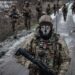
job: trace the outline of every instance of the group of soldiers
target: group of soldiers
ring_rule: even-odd
[[[31,18],[32,14],[30,13],[32,13],[30,4],[27,0],[24,4],[24,6],[22,10],[23,10],[22,13],[20,13],[15,4],[13,4],[11,9],[10,12],[9,17],[11,18],[12,30],[15,34],[16,30],[15,28],[19,18],[22,16],[23,16],[24,20],[24,24],[26,29],[29,30],[30,30],[31,26]],[[41,1],[38,1],[35,9],[36,9],[37,17],[37,21],[39,21],[39,18],[44,14],[46,13],[43,13],[43,9]],[[50,5],[49,3],[46,9],[46,12],[49,16],[51,14],[51,10]],[[54,10],[55,14],[56,12],[56,8],[54,7],[55,12]]]
[[[29,2],[25,2],[23,9],[22,14],[20,13],[16,6],[17,5],[12,5],[12,7],[9,17],[10,15],[12,27],[12,29],[15,34],[16,30],[15,27],[19,18],[19,17],[23,16],[24,18],[24,24],[26,29],[29,30],[31,29],[31,19],[32,13],[31,15],[32,12],[31,7]],[[38,1],[36,7],[37,21],[39,21],[39,18],[43,15],[45,14],[50,15],[52,12],[53,9],[54,15],[56,15],[56,13],[59,13],[59,8],[60,8],[58,3],[53,5],[53,7],[52,9],[50,3],[47,4],[46,10],[43,14],[43,9],[41,1]],[[66,20],[68,9],[66,5],[67,4],[64,4],[62,9],[64,21],[66,21]],[[75,6],[74,8],[75,5],[75,1],[72,7],[72,11],[75,12]]]
[[[31,20],[31,10],[29,2],[25,2],[23,9],[22,14],[20,13],[15,4],[13,4],[10,11],[9,16],[11,19],[12,29],[13,33],[16,33],[16,31],[15,27],[16,29],[16,24],[17,24],[20,17],[24,17],[24,24],[26,29],[29,30],[31,26],[30,27],[31,23],[30,24]],[[15,34],[14,38],[17,38],[16,34]]]
[[[68,11],[68,7],[65,3],[62,9],[64,21],[66,21]],[[75,14],[75,1],[74,1],[71,7],[72,11],[72,14]]]

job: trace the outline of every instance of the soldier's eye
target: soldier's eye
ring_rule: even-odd
[[[48,26],[46,26],[46,29],[48,29]]]
[[[41,30],[44,30],[45,28],[45,26],[43,26],[42,25]]]

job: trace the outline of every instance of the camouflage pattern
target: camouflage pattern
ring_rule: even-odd
[[[65,75],[65,74],[68,69],[68,67],[70,63],[69,52],[66,44],[63,38],[61,37],[59,37],[61,36],[57,34],[52,30],[51,34],[52,33],[49,39],[44,40],[42,37],[39,37],[39,39],[37,38],[39,34],[40,35],[38,31],[36,30],[38,29],[36,29],[35,33],[34,31],[32,35],[28,37],[26,41],[25,41],[21,47],[22,48],[28,49],[27,50],[31,53],[29,54],[33,55],[33,58],[36,59],[40,60],[42,62],[47,65],[49,69],[53,71],[56,75]],[[41,75],[40,72],[39,68],[37,68],[39,67],[35,65],[26,59],[25,59],[21,56],[17,57],[17,59],[22,62],[20,62],[20,63],[29,69],[29,75],[38,75],[36,74]],[[52,18],[46,17],[49,15],[43,15],[45,16],[41,16],[45,19],[40,18],[42,19],[39,21],[39,27],[37,27],[37,28],[41,28],[40,27],[41,26],[43,25],[41,25],[40,24],[40,23],[45,22],[43,23],[51,22],[48,24],[51,24],[50,26],[52,29],[51,19]],[[48,19],[50,20],[47,20]],[[51,32],[51,29],[50,30]]]
[[[42,5],[40,1],[39,1],[36,6],[37,17],[37,21],[38,21],[42,14]]]
[[[54,32],[53,35],[49,41],[48,45],[49,43],[49,45],[47,49],[45,50],[43,50],[47,47],[43,46],[43,48],[40,46],[38,45],[40,45],[44,42],[39,42],[35,39],[34,35],[30,36],[32,37],[27,43],[27,41],[23,43],[22,48],[25,48],[30,51],[30,53],[34,55],[34,58],[41,60],[43,60],[41,61],[48,65],[48,67],[54,71],[54,73],[55,71],[57,75],[65,75],[65,74],[67,71],[70,63],[69,52],[66,44],[64,40],[60,37],[59,41],[55,42],[57,41],[53,40],[57,38],[55,38],[56,34]],[[30,71],[30,75],[34,75],[36,73],[32,71],[36,71],[39,75],[38,67],[37,66],[33,64],[29,61],[23,57],[22,56],[18,56],[17,58],[19,63],[20,63],[24,66],[28,68]],[[43,57],[41,57],[42,53],[45,53]],[[56,46],[57,44],[57,48],[56,50]]]
[[[49,5],[48,3],[46,10],[47,14],[50,15],[51,13],[50,3]]]
[[[31,9],[28,2],[26,5],[25,4],[23,10],[24,22],[26,29],[30,29],[31,25],[30,26],[31,18]]]
[[[19,10],[17,9],[15,5],[12,5],[11,9],[9,13],[9,17],[11,18],[12,30],[15,34],[16,37],[16,26],[18,22],[18,20],[20,16]]]

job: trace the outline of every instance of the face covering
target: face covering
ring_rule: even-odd
[[[41,30],[43,34],[44,35],[48,35],[51,30],[50,26],[44,25],[42,27],[41,25]]]

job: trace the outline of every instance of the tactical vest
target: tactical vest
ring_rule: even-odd
[[[18,19],[19,14],[15,11],[12,11],[10,17],[13,19]]]
[[[30,17],[30,8],[28,6],[27,8],[25,7],[23,11],[24,11],[23,15],[27,17]]]
[[[38,60],[39,59],[44,63],[48,65],[49,67],[50,68],[56,71],[59,69],[59,65],[60,67],[62,60],[61,62],[62,58],[61,55],[62,47],[60,43],[56,42],[56,37],[55,39],[56,35],[54,33],[51,38],[47,41],[46,42],[43,40],[42,39],[38,40],[34,40],[32,41],[30,47],[31,47],[30,50],[32,51],[30,51],[34,56],[35,54],[35,58],[36,56]],[[36,49],[36,50],[35,51],[35,49]]]

